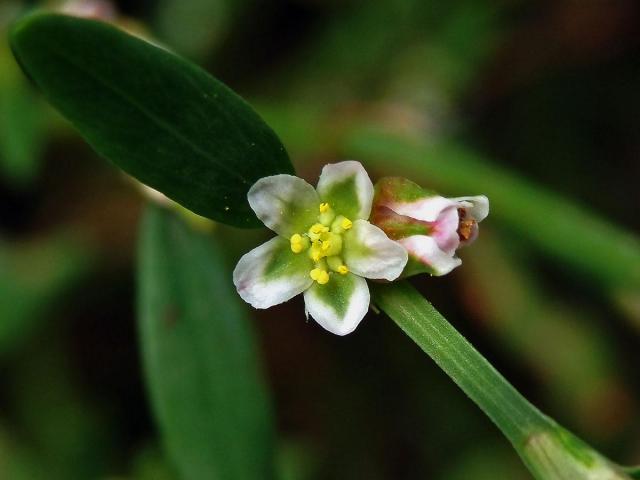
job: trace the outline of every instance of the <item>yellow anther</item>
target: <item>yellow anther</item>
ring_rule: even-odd
[[[309,244],[309,240],[301,235],[296,233],[290,237],[290,242],[291,250],[295,253],[299,253],[308,248]]]
[[[310,277],[317,282],[322,285],[327,283],[329,280],[329,275],[327,271],[320,268],[314,268],[310,273]]]
[[[317,241],[314,241],[309,252],[309,254],[311,258],[314,262],[318,262],[324,255],[323,251],[322,250],[321,243]]]
[[[317,235],[330,231],[328,227],[320,223],[315,223],[310,229],[310,233]]]
[[[344,265],[342,265],[338,267],[337,272],[343,275],[347,274],[349,271],[348,267]]]
[[[326,251],[325,252],[331,248],[331,242],[330,240],[326,240],[322,242],[321,247],[322,251]]]
[[[352,228],[352,221],[345,217],[339,214],[333,221],[331,225],[331,232],[339,234],[344,233],[345,230]]]
[[[320,213],[324,213],[328,211],[329,209],[329,204],[325,202],[323,203],[321,203],[319,207],[319,211]]]

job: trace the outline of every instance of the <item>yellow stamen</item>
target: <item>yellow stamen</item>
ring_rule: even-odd
[[[290,242],[291,250],[295,253],[299,253],[309,247],[309,241],[306,237],[300,236],[302,235],[295,233],[290,238]]]
[[[328,283],[330,277],[329,276],[328,272],[322,270],[317,280],[318,284],[323,285],[327,283]]]
[[[313,280],[317,280],[319,278],[320,274],[323,270],[319,268],[315,268],[310,271],[310,276]]]
[[[319,240],[321,235],[329,231],[329,227],[326,226],[321,223],[317,223],[313,225],[312,225],[309,230],[307,235],[312,241],[316,241]]]
[[[346,265],[342,265],[338,267],[337,272],[343,275],[347,274],[349,271],[348,267],[344,266]]]
[[[320,268],[314,268],[310,273],[310,277],[317,282],[322,285],[326,284],[329,280],[329,275],[327,271]]]
[[[310,229],[310,233],[312,233],[318,235],[329,231],[328,227],[320,223],[315,223]]]
[[[324,240],[321,245],[321,249],[326,252],[328,250],[331,248],[331,241],[329,240]]]
[[[323,203],[321,203],[319,207],[319,211],[320,213],[324,213],[328,211],[329,209],[329,204],[325,202]]]
[[[322,250],[321,243],[318,241],[314,241],[309,252],[309,254],[311,258],[314,262],[318,262],[324,255],[323,251]]]
[[[335,233],[340,234],[349,229],[352,228],[352,221],[342,215],[338,215],[333,221],[331,225],[331,231]]]

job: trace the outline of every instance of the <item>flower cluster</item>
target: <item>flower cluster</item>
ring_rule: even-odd
[[[445,274],[461,263],[454,253],[458,247],[473,240],[477,234],[477,225],[488,213],[487,197],[469,197],[449,199],[435,195],[404,179],[389,178],[381,180],[375,189],[362,165],[354,160],[324,166],[316,189],[300,178],[289,175],[276,175],[260,179],[250,189],[248,195],[249,204],[261,221],[278,236],[242,256],[233,273],[234,283],[240,296],[255,308],[269,308],[303,292],[306,312],[328,331],[340,335],[348,334],[354,330],[369,310],[370,297],[366,279],[392,281],[400,277],[425,271],[438,275]]]

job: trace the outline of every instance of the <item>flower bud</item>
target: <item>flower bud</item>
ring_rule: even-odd
[[[444,275],[460,265],[461,261],[456,255],[457,249],[474,241],[478,234],[478,223],[488,215],[489,207],[487,196],[446,198],[423,188],[407,179],[396,177],[387,177],[379,180],[375,187],[375,194],[370,222],[382,229],[389,237],[404,246],[409,254],[409,261],[403,273],[404,277],[424,272],[434,275]]]

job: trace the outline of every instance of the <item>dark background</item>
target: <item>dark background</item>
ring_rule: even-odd
[[[282,137],[300,174],[313,182],[323,164],[342,159],[334,137],[300,135],[295,127],[320,117],[333,136],[357,121],[373,121],[429,139],[453,138],[500,166],[564,197],[631,232],[640,230],[640,87],[640,5],[633,0],[481,1],[149,0],[117,2],[118,21],[153,36],[200,64],[254,104]],[[135,243],[143,199],[130,181],[91,151],[75,133],[45,105],[20,76],[4,45],[0,52],[0,172],[0,478],[40,478],[28,465],[46,466],[50,478],[175,478],[161,451],[147,402],[141,373],[135,322]],[[304,479],[530,479],[501,433],[387,317],[371,313],[354,334],[341,339],[304,320],[302,300],[297,300],[253,315],[277,418],[280,460]],[[416,278],[413,284],[532,402],[613,459],[625,463],[640,463],[639,311],[619,308],[597,285],[530,246],[490,216],[482,225],[479,241],[463,253],[463,266],[444,278]],[[216,226],[214,232],[228,242],[230,270],[239,256],[268,235]],[[16,125],[28,137],[26,153],[10,156]],[[24,459],[20,477],[1,474],[9,459]],[[17,11],[4,6],[3,29]],[[393,164],[375,170],[375,176],[395,173]]]

